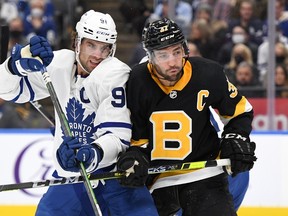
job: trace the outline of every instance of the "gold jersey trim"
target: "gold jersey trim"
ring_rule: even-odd
[[[192,77],[192,66],[190,62],[188,61],[187,60],[183,68],[183,75],[175,85],[170,87],[162,85],[162,84],[159,80],[155,74],[156,74],[152,64],[150,63],[147,64],[147,67],[150,73],[152,78],[158,85],[162,90],[164,92],[167,94],[169,94],[172,90],[181,91],[188,83]],[[183,61],[185,61],[184,59]],[[184,62],[183,63],[184,65]]]

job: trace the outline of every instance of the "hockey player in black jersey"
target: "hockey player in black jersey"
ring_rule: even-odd
[[[160,216],[174,215],[182,209],[185,216],[232,216],[237,215],[234,209],[231,195],[228,190],[227,171],[219,167],[213,167],[191,171],[179,172],[170,172],[148,177],[146,169],[150,166],[158,166],[164,164],[209,160],[220,158],[231,158],[231,169],[228,173],[235,177],[238,173],[250,170],[256,161],[255,152],[255,143],[250,141],[249,136],[252,129],[253,109],[251,105],[245,97],[239,94],[236,87],[226,79],[223,67],[215,62],[199,57],[188,57],[188,50],[183,33],[175,22],[165,18],[151,23],[144,28],[143,37],[143,43],[148,55],[148,61],[133,67],[127,86],[127,98],[133,124],[131,146],[127,152],[121,155],[117,165],[119,170],[128,172],[126,177],[121,179],[122,185],[136,187],[145,184],[149,186]],[[209,105],[217,110],[224,125],[224,129],[221,140],[210,122]]]

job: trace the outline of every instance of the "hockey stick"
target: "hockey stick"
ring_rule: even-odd
[[[66,117],[60,105],[60,104],[50,77],[45,66],[43,65],[41,72],[47,88],[48,90],[53,104],[59,117],[61,126],[65,136],[69,137],[73,137],[69,127],[67,118]],[[83,178],[83,182],[87,192],[90,201],[96,216],[102,216],[102,214],[99,205],[97,201],[91,184],[87,175],[86,170],[82,162],[79,162],[80,173]]]
[[[9,43],[9,26],[7,25],[2,25],[0,30],[1,32],[1,49],[0,56],[1,54],[0,62],[1,64],[6,60],[7,56],[8,49]]]
[[[39,113],[47,120],[52,127],[56,126],[55,125],[55,120],[53,116],[45,110],[41,104],[37,101],[30,101],[30,102]]]
[[[1,48],[0,57],[0,62],[1,64],[6,60],[8,51],[9,41],[9,26],[7,25],[2,25],[0,29],[1,35],[1,45],[0,50]],[[30,103],[34,106],[36,110],[40,112],[45,119],[49,122],[51,126],[54,126],[55,119],[46,111],[38,101],[31,101]]]
[[[217,160],[213,160],[194,162],[188,162],[171,165],[163,165],[155,167],[148,168],[148,174],[158,174],[167,172],[178,171],[184,171],[204,168],[211,167],[230,166],[230,159],[221,159]],[[19,183],[13,184],[0,185],[0,192],[7,191],[23,189],[38,188],[68,184],[83,183],[83,176],[75,176],[73,177],[62,178],[56,179],[50,179],[32,182]],[[111,179],[120,178],[125,175],[125,173],[117,172],[110,172],[106,173],[101,173],[89,176],[89,180],[107,180]]]
[[[1,64],[6,60],[8,51],[9,41],[10,36],[9,35],[9,26],[7,25],[2,25],[0,29],[1,33],[1,45],[0,50],[1,48],[0,57],[0,62]],[[40,112],[45,119],[49,122],[51,126],[54,126],[55,119],[46,111],[38,101],[31,101],[30,103],[34,106],[36,110]]]

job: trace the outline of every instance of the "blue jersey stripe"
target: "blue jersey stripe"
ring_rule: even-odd
[[[128,123],[118,122],[105,122],[100,124],[96,127],[99,128],[109,128],[114,127],[125,128],[132,129],[132,125]]]
[[[130,146],[130,139],[129,141],[122,139],[119,140],[125,145]],[[113,134],[112,133],[111,131],[109,131],[105,132],[102,136],[106,135],[107,134],[111,134],[109,133]],[[120,124],[130,125],[131,127],[131,125],[126,123],[122,123]],[[100,127],[97,127],[98,130]],[[126,128],[128,127],[123,127]],[[129,129],[131,129],[130,127]]]
[[[24,86],[23,80],[25,79],[21,78],[20,83],[20,89],[19,93],[16,97],[11,100],[11,101],[16,102],[20,96],[23,92],[23,84]]]
[[[19,93],[16,97],[11,100],[14,102],[16,102],[19,98],[23,92],[24,88],[24,80],[26,84],[30,93],[30,97],[29,101],[34,101],[35,95],[34,89],[33,91],[30,81],[29,83],[29,81],[28,77],[23,77],[20,81],[20,89]]]
[[[130,141],[125,141],[127,140],[120,139],[122,143],[128,146],[130,146]]]
[[[35,92],[34,92],[30,83],[28,77],[24,77],[25,82],[28,88],[30,93],[30,97],[29,101],[34,101],[35,96]]]
[[[217,132],[221,131],[220,130],[220,129],[217,122],[214,117],[212,113],[210,111],[210,121],[214,127]]]

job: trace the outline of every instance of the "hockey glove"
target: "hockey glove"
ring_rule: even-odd
[[[141,151],[139,147],[130,147],[125,153],[121,154],[118,160],[117,165],[117,170],[121,172],[125,172],[125,176],[121,178],[120,179],[120,184],[124,186],[131,187],[141,187],[145,185],[148,176],[148,172],[149,164],[147,156],[143,153]]]
[[[223,138],[221,140],[221,149],[220,158],[230,158],[231,161],[231,165],[232,177],[234,177],[239,173],[243,172],[248,171],[253,168],[254,163],[257,159],[255,156],[255,150],[256,146],[254,142],[250,142],[249,139],[238,134],[230,133],[229,134],[225,134]],[[229,171],[225,168],[224,168],[227,173],[231,172]]]
[[[79,172],[79,162],[83,162],[83,164],[88,173],[95,171],[97,167],[99,162],[101,161],[103,153],[101,148],[99,147],[95,144],[84,144],[80,143],[78,139],[73,137],[64,137],[64,139],[57,151],[56,155],[59,164],[64,170],[74,172]]]
[[[43,68],[43,64],[44,66],[48,66],[51,62],[54,56],[52,49],[50,45],[46,40],[45,38],[38,36],[34,36],[30,39],[30,43],[24,47],[18,44],[17,44],[12,48],[11,57],[8,64],[10,68],[12,73],[21,77],[26,76],[30,72],[39,72]]]

